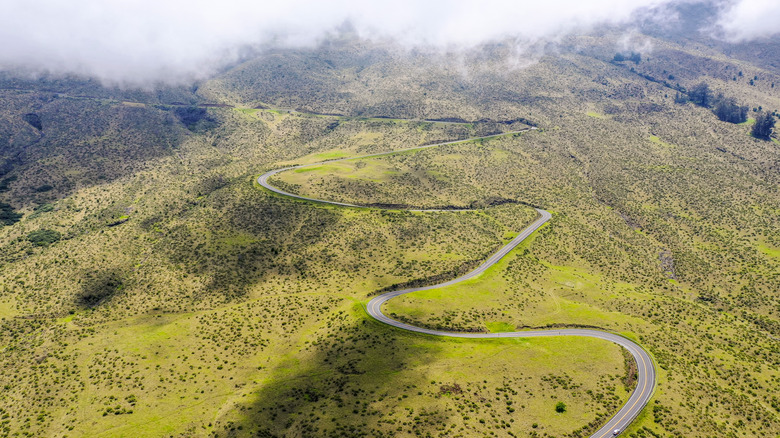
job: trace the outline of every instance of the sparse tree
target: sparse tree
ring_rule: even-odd
[[[774,129],[775,121],[774,117],[771,113],[760,112],[756,117],[756,121],[752,129],[752,135],[757,138],[769,141]]]
[[[721,94],[715,99],[715,106],[713,111],[718,118],[722,121],[733,123],[742,123],[747,121],[748,106],[741,106],[736,103],[736,99],[729,97],[728,99]]]
[[[613,56],[613,62],[618,62],[631,61],[638,65],[641,61],[641,54],[636,52],[632,52],[627,56],[622,53],[618,52]]]
[[[699,106],[708,108],[712,105],[713,95],[707,83],[702,82],[692,88],[690,92],[688,93],[690,101]]]

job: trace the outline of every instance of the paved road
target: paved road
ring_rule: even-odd
[[[289,170],[335,162],[365,158],[384,156],[409,151],[462,143],[479,140],[510,136],[537,129],[536,127],[531,127],[526,129],[504,133],[472,138],[407,148],[391,151],[359,156],[340,158],[314,163],[290,166],[269,171],[258,177],[257,182],[265,188],[275,193],[294,198],[319,203],[339,206],[365,208],[374,208],[359,205],[306,197],[284,191],[271,185],[268,181],[269,178],[279,173]],[[407,209],[407,211],[444,211],[442,210],[423,210]]]
[[[435,289],[459,283],[478,276],[496,263],[543,225],[551,219],[551,213],[541,209],[536,209],[539,217],[506,245],[500,249],[474,270],[462,276],[446,282],[435,285],[388,292],[374,298],[367,304],[367,313],[377,320],[400,329],[435,336],[462,338],[516,338],[566,336],[590,337],[609,341],[624,347],[633,357],[637,365],[637,385],[626,404],[601,428],[591,438],[601,438],[614,436],[614,431],[623,431],[639,414],[647,404],[654,391],[656,379],[656,372],[651,358],[643,348],[631,340],[616,334],[603,331],[587,329],[536,330],[496,333],[464,333],[435,330],[415,326],[394,320],[382,313],[382,305],[389,300],[398,296],[414,292]],[[309,164],[292,166],[269,171],[258,178],[258,183],[267,189],[279,194],[308,201],[339,206],[367,208],[359,205],[305,197],[283,191],[269,184],[268,178],[283,171],[330,162],[387,155],[403,151],[433,147],[515,134],[537,128],[530,128],[525,130],[458,141],[453,141],[375,154],[331,160]],[[437,210],[412,210],[416,211],[439,211]]]

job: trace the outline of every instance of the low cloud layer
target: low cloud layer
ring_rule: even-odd
[[[20,68],[57,73],[75,73],[96,77],[108,83],[136,85],[158,82],[183,83],[209,75],[218,67],[236,59],[242,48],[272,43],[297,46],[312,45],[347,22],[364,38],[390,38],[406,45],[420,45],[449,48],[470,47],[493,40],[512,38],[527,40],[551,38],[568,33],[587,31],[601,24],[627,22],[638,9],[657,7],[673,0],[551,0],[545,1],[475,0],[401,0],[377,2],[354,0],[223,1],[203,0],[85,0],[66,2],[55,0],[6,0],[0,18],[0,68]],[[737,0],[724,10],[720,24],[729,37],[737,39],[755,38],[777,32],[780,21],[780,7],[775,0]]]
[[[726,7],[721,14],[719,21],[719,26],[729,40],[736,41],[742,41],[765,37],[780,33],[780,3],[776,0],[741,0]]]

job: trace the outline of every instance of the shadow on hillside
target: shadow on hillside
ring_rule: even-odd
[[[125,276],[121,270],[117,269],[103,269],[92,272],[86,272],[81,283],[81,288],[75,298],[75,304],[79,307],[89,309],[96,308],[110,299],[124,288]]]
[[[221,212],[220,216],[209,218],[210,224],[204,224],[212,233],[204,234],[201,229],[182,224],[166,230],[166,239],[160,244],[159,251],[167,255],[172,263],[187,267],[188,272],[207,281],[205,291],[218,291],[226,297],[241,296],[252,286],[272,278],[286,277],[294,279],[313,276],[311,262],[305,255],[307,250],[321,241],[324,235],[332,234],[339,221],[339,214],[330,209],[308,204],[270,196],[242,181],[224,190],[225,197],[218,196],[207,201],[207,206]]]
[[[404,333],[365,319],[355,321],[348,317],[346,321],[334,321],[330,334],[324,334],[292,360],[269,372],[275,376],[255,394],[253,402],[238,406],[237,412],[244,420],[219,420],[214,424],[215,436],[222,437],[293,437],[360,437],[369,436],[382,437],[393,436],[373,428],[372,424],[392,410],[406,412],[398,405],[409,397],[416,397],[421,389],[397,379],[397,373],[410,367],[414,335]],[[430,416],[430,420],[441,424],[447,420],[437,414]],[[415,380],[425,383],[426,377],[421,373]]]
[[[171,111],[143,105],[127,105],[95,99],[63,97],[43,92],[31,92],[2,96],[5,107],[0,111],[0,126],[4,126],[11,140],[2,145],[0,152],[0,179],[15,178],[8,194],[19,203],[26,202],[42,203],[69,195],[76,189],[105,183],[133,174],[147,162],[172,153],[186,138],[186,128]]]

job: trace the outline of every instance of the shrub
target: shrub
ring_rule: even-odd
[[[688,94],[690,101],[699,106],[708,108],[711,106],[713,98],[712,92],[709,87],[707,83],[702,82],[694,87]]]
[[[756,138],[767,140],[769,140],[774,128],[775,122],[774,117],[771,113],[760,112],[756,117],[756,121],[752,129],[752,135]]]
[[[619,52],[614,55],[613,60],[615,62],[620,62],[629,61],[633,62],[638,65],[641,61],[641,54],[636,52],[632,52],[627,56]]]
[[[720,120],[732,123],[742,123],[747,121],[748,106],[739,106],[734,98],[726,98],[721,95],[716,99],[715,107],[713,111]]]
[[[39,205],[39,206],[35,208],[35,212],[40,213],[46,212],[50,212],[54,210],[54,205],[50,203],[46,203],[46,204]]]
[[[27,240],[37,246],[47,246],[60,240],[61,236],[59,232],[53,230],[45,229],[41,229],[28,233]]]

